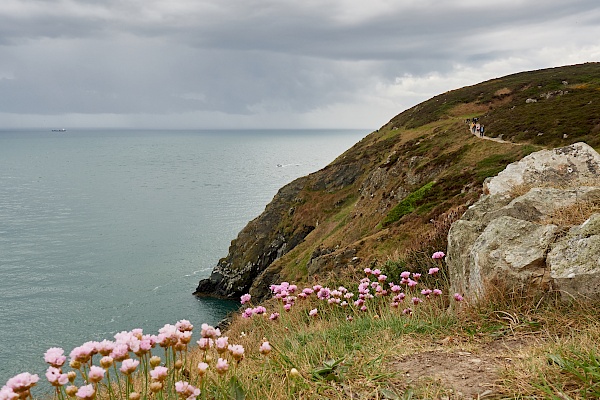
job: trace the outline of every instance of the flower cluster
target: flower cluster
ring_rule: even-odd
[[[304,300],[313,296],[329,305],[352,308],[356,311],[365,312],[369,309],[368,305],[370,300],[376,298],[391,298],[389,303],[392,308],[398,308],[408,296],[412,307],[416,306],[430,299],[442,296],[443,292],[437,288],[426,288],[419,290],[421,274],[416,272],[404,271],[400,273],[400,280],[396,282],[389,282],[388,277],[379,269],[364,268],[366,277],[362,278],[356,287],[357,295],[341,285],[337,289],[316,285],[299,290],[297,286],[286,282],[270,286],[273,297],[279,301],[283,310],[287,312],[295,305],[298,300]],[[242,317],[247,318],[266,313],[266,308],[247,308],[242,312]],[[445,256],[444,252],[439,251],[432,254],[432,259],[441,262]],[[433,267],[428,269],[428,275],[433,276],[438,275],[440,267]],[[310,317],[318,317],[318,308],[313,308],[308,313]],[[402,310],[404,315],[412,315],[413,311],[411,307],[407,307]],[[277,320],[281,314],[274,313],[270,315],[270,320]],[[452,297],[457,301],[462,301],[463,297],[457,293]],[[250,294],[242,296],[242,304],[245,299],[250,299]],[[353,317],[349,315],[347,320],[351,321]]]

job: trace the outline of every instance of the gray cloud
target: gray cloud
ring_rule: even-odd
[[[595,0],[545,1],[543,6],[520,0],[401,1],[317,0],[233,0],[227,1],[139,0],[2,0],[0,14],[0,126],[13,124],[16,116],[79,116],[78,121],[93,121],[93,115],[123,115],[122,121],[139,121],[136,115],[165,124],[171,115],[175,125],[184,118],[188,126],[213,126],[217,115],[228,116],[227,123],[259,126],[286,120],[309,126],[334,126],[337,118],[342,126],[363,122],[362,127],[377,127],[401,110],[442,91],[521,70],[598,60],[600,45],[595,43],[599,33],[600,8]]]

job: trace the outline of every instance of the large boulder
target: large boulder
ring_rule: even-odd
[[[581,225],[571,228],[566,236],[552,245],[547,258],[547,264],[552,278],[557,288],[570,295],[575,294],[589,298],[598,298],[600,293],[600,214],[594,214]]]
[[[509,166],[497,176],[486,181],[484,185],[484,195],[466,211],[462,218],[453,224],[448,235],[448,248],[446,260],[449,268],[452,293],[457,292],[473,299],[484,297],[497,286],[503,289],[524,289],[531,293],[537,291],[558,290],[566,297],[580,297],[600,299],[600,214],[593,214],[581,226],[564,219],[565,211],[583,204],[600,206],[600,154],[584,143],[577,143],[563,148],[536,152]]]

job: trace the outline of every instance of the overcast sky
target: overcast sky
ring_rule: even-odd
[[[441,92],[512,73],[590,61],[600,61],[600,3],[596,0],[149,0],[0,0],[0,128],[18,127],[259,128],[378,128],[398,113]]]

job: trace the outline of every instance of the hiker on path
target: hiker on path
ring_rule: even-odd
[[[485,129],[484,125],[481,125],[480,128],[480,137],[483,137],[484,135],[484,129]]]

